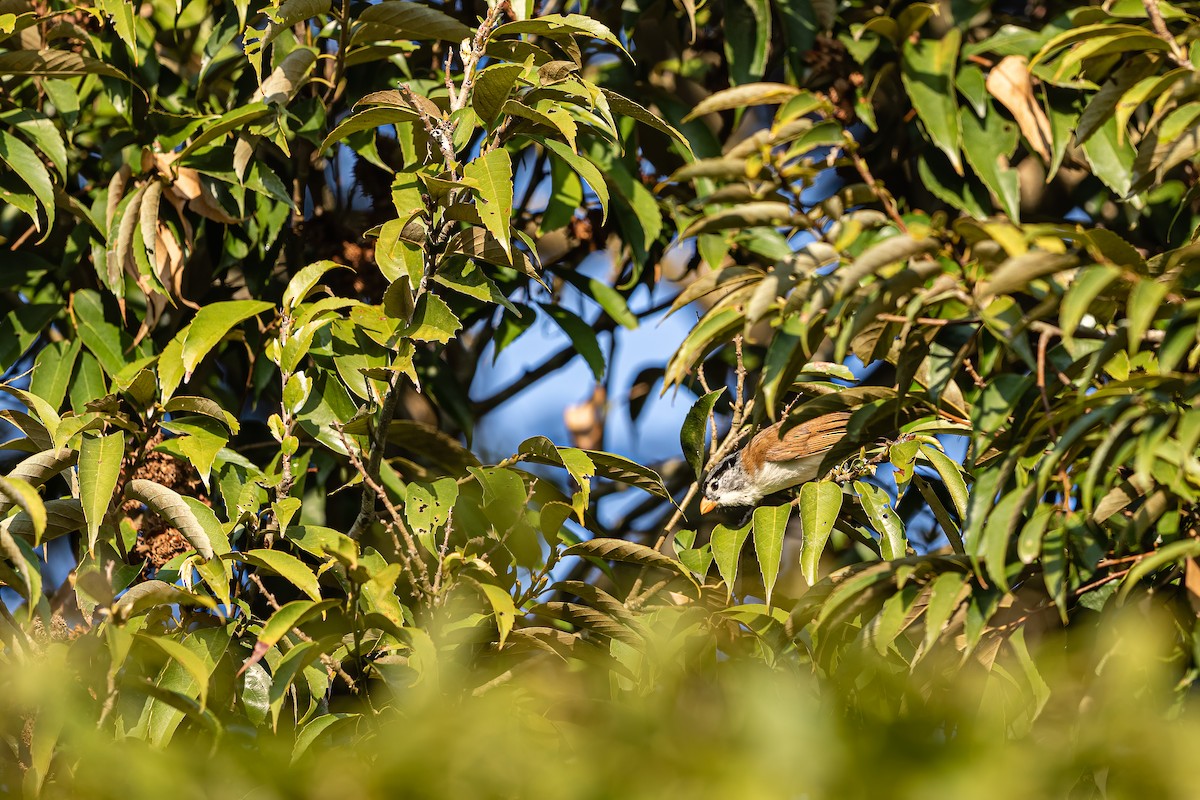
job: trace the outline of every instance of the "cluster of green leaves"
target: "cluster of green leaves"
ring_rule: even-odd
[[[804,595],[791,620],[811,623],[819,661],[837,666],[834,643],[869,642],[914,670],[935,638],[963,635],[964,650],[992,660],[1020,627],[1012,623],[1056,613],[1063,620],[1123,603],[1149,589],[1172,604],[1194,596],[1190,576],[1195,553],[1196,435],[1196,278],[1190,172],[1178,169],[1200,151],[1186,143],[1190,93],[1178,82],[1195,71],[1182,45],[1139,2],[1073,10],[1035,30],[1008,23],[987,35],[973,28],[976,10],[949,18],[918,2],[897,15],[848,22],[839,39],[860,68],[855,114],[872,132],[911,103],[910,152],[894,136],[856,140],[844,126],[845,112],[824,93],[771,82],[742,85],[712,94],[691,112],[698,117],[756,105],[777,106],[770,125],[674,172],[662,193],[672,199],[678,227],[711,269],[682,292],[675,306],[706,298],[707,310],[667,368],[667,381],[684,382],[709,353],[742,334],[758,344],[747,357],[760,366],[747,392],[763,418],[787,414],[788,426],[831,410],[852,409],[851,436],[889,436],[896,492],[855,481],[853,507],[828,483],[811,483],[800,493],[803,556],[810,582],[832,526],[860,545],[841,560],[861,561],[864,545],[889,564],[854,564]],[[1105,227],[1059,219],[1021,223],[1022,174],[1055,177],[1069,152],[1086,159],[1092,173],[1077,184],[1073,202]],[[914,483],[953,552],[906,557],[903,502]],[[732,586],[738,554],[750,530],[717,527],[707,552]],[[829,381],[825,358],[841,365],[850,355],[884,376],[881,386],[843,388]],[[823,201],[802,196],[828,164],[841,167],[847,181]],[[766,508],[753,517],[755,547],[768,594],[775,575],[774,554],[759,544]],[[969,438],[961,466],[937,447],[947,434]],[[1180,608],[1180,648],[1190,652],[1196,620],[1186,605]],[[900,166],[919,180],[910,187],[873,178]],[[1172,25],[1196,21],[1170,4],[1155,4]],[[859,507],[868,523],[855,529],[850,518]],[[938,210],[938,200],[962,216]]]
[[[329,712],[330,696],[370,696],[437,678],[437,661],[498,652],[503,663],[538,647],[607,649],[581,634],[584,626],[538,627],[528,615],[572,621],[573,604],[544,602],[554,566],[566,555],[644,562],[693,582],[676,562],[645,547],[614,540],[580,541],[564,522],[592,527],[592,481],[614,481],[671,498],[656,472],[612,453],[562,446],[536,436],[498,465],[488,466],[437,424],[469,432],[475,411],[464,402],[473,367],[456,376],[443,363],[480,354],[463,325],[490,324],[500,349],[529,327],[536,312],[509,297],[546,291],[544,306],[602,375],[605,365],[594,330],[549,295],[548,280],[577,280],[579,241],[561,266],[538,256],[547,234],[561,233],[593,204],[628,221],[632,269],[639,273],[663,226],[652,195],[636,176],[636,122],[688,149],[679,133],[639,105],[584,75],[593,47],[628,58],[616,36],[595,19],[575,14],[538,17],[507,3],[484,9],[471,26],[440,10],[405,2],[334,11],[326,4],[289,2],[257,11],[232,3],[210,20],[201,2],[147,21],[123,3],[98,12],[118,37],[52,28],[54,12],[30,9],[3,22],[15,52],[5,56],[15,109],[5,118],[5,183],[15,198],[2,219],[20,249],[21,213],[39,234],[5,321],[10,407],[1,412],[17,433],[5,447],[19,456],[0,479],[2,582],[19,596],[19,611],[4,614],[4,653],[13,665],[44,656],[44,633],[76,627],[69,651],[77,685],[96,701],[87,714],[104,730],[164,746],[181,727],[212,734],[238,727],[313,737],[346,715]],[[305,202],[325,202],[324,154],[344,148],[385,175],[387,206],[373,209],[373,263],[304,262],[316,222],[302,217]],[[530,227],[514,211],[514,171],[528,156],[554,177],[554,195]],[[39,728],[22,741],[18,717],[8,743],[33,793],[44,780],[60,731]],[[617,323],[637,326],[621,291],[586,278],[580,285]],[[70,582],[44,585],[42,563],[58,557],[72,565]],[[457,42],[442,70],[419,67],[438,39]],[[386,88],[372,62],[385,61],[417,75]],[[183,541],[159,560],[145,556],[163,534]],[[433,397],[433,421],[404,404]],[[359,273],[360,290],[337,283],[347,265]],[[42,180],[46,165],[61,167],[54,187]],[[295,194],[274,171],[291,165]],[[379,88],[343,102],[350,85]],[[58,53],[43,47],[54,30],[63,43]],[[561,474],[528,471],[526,462],[558,468]]]

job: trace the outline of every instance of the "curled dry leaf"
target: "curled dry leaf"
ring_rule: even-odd
[[[163,193],[169,195],[172,190],[187,201],[188,208],[203,217],[225,224],[238,224],[241,220],[230,215],[222,208],[216,198],[200,178],[200,172],[187,167],[175,168],[171,165],[177,156],[173,154],[156,154],[154,157],[158,170],[171,181],[170,191]],[[173,202],[182,219],[183,215],[178,205]]]
[[[1027,142],[1048,165],[1051,161],[1052,132],[1049,120],[1034,96],[1032,79],[1028,69],[1027,58],[1010,55],[1002,59],[989,73],[986,80],[986,90],[1012,114]]]

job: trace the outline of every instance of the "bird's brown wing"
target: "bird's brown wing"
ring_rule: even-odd
[[[745,457],[750,462],[783,462],[825,453],[835,445],[845,436],[850,414],[846,412],[833,412],[812,419],[790,429],[781,438],[779,433],[784,423],[778,423],[757,434],[747,446]]]

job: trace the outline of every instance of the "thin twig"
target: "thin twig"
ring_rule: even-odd
[[[877,319],[887,322],[909,323],[911,322],[924,325],[941,327],[943,326],[961,324],[973,324],[979,320],[951,320],[935,318],[921,317],[910,319],[904,316],[887,313],[880,313],[875,315]]]
[[[885,187],[875,179],[867,163],[858,152],[858,143],[847,133],[846,135],[850,142],[846,149],[864,182],[870,187],[883,206],[885,211],[897,226],[901,232],[907,233],[907,227],[895,203],[894,199]]]
[[[1154,31],[1168,46],[1171,52],[1172,58],[1178,66],[1192,70],[1193,66],[1176,39],[1170,32],[1160,11],[1157,0],[1141,0],[1144,6]]]
[[[378,494],[372,487],[378,481],[384,452],[391,423],[397,406],[403,374],[396,370],[391,376],[371,442],[367,465],[363,472],[366,483],[362,493],[359,512],[351,527],[349,537],[356,540],[375,518],[375,499]],[[342,435],[352,459],[357,459],[350,442]]]
[[[1047,419],[1047,426],[1052,439],[1057,440],[1058,436],[1053,423],[1053,414],[1046,387],[1045,373],[1047,344],[1052,332],[1048,330],[1043,330],[1039,337],[1037,355],[1037,369],[1036,382]],[[1069,511],[1071,492],[1070,480],[1064,467],[1060,467],[1058,476],[1063,486],[1062,504],[1065,511]]]
[[[429,580],[429,571],[399,511],[392,502],[385,489],[373,478],[367,472],[343,430],[335,425],[334,429],[338,434],[347,450],[351,465],[363,478],[366,489],[370,490],[384,505],[392,522],[385,526],[392,538],[396,552],[414,588],[432,595],[432,587]],[[372,520],[374,517],[374,498],[371,502]],[[420,584],[414,579],[414,575],[420,579]],[[404,539],[404,545],[400,543],[400,538]],[[418,569],[414,571],[414,562]]]
[[[1073,592],[1074,597],[1078,597],[1098,587],[1122,578],[1134,568],[1130,568],[1118,571],[1080,587]]]
[[[356,683],[337,661],[328,654],[323,653],[319,656],[327,669],[341,677],[351,691],[357,694],[358,690]],[[247,577],[255,586],[271,608],[275,611],[281,610],[281,605],[274,596],[266,587],[256,573],[250,572]],[[298,628],[294,628],[290,631],[303,641],[311,643],[315,640]]]
[[[976,388],[982,389],[987,387],[986,383],[979,373],[976,370],[970,359],[971,358],[965,358],[963,364],[964,369],[972,380]]]

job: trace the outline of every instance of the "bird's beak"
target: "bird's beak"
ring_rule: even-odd
[[[717,503],[707,498],[701,498],[699,505],[701,514],[706,514],[717,508]]]

